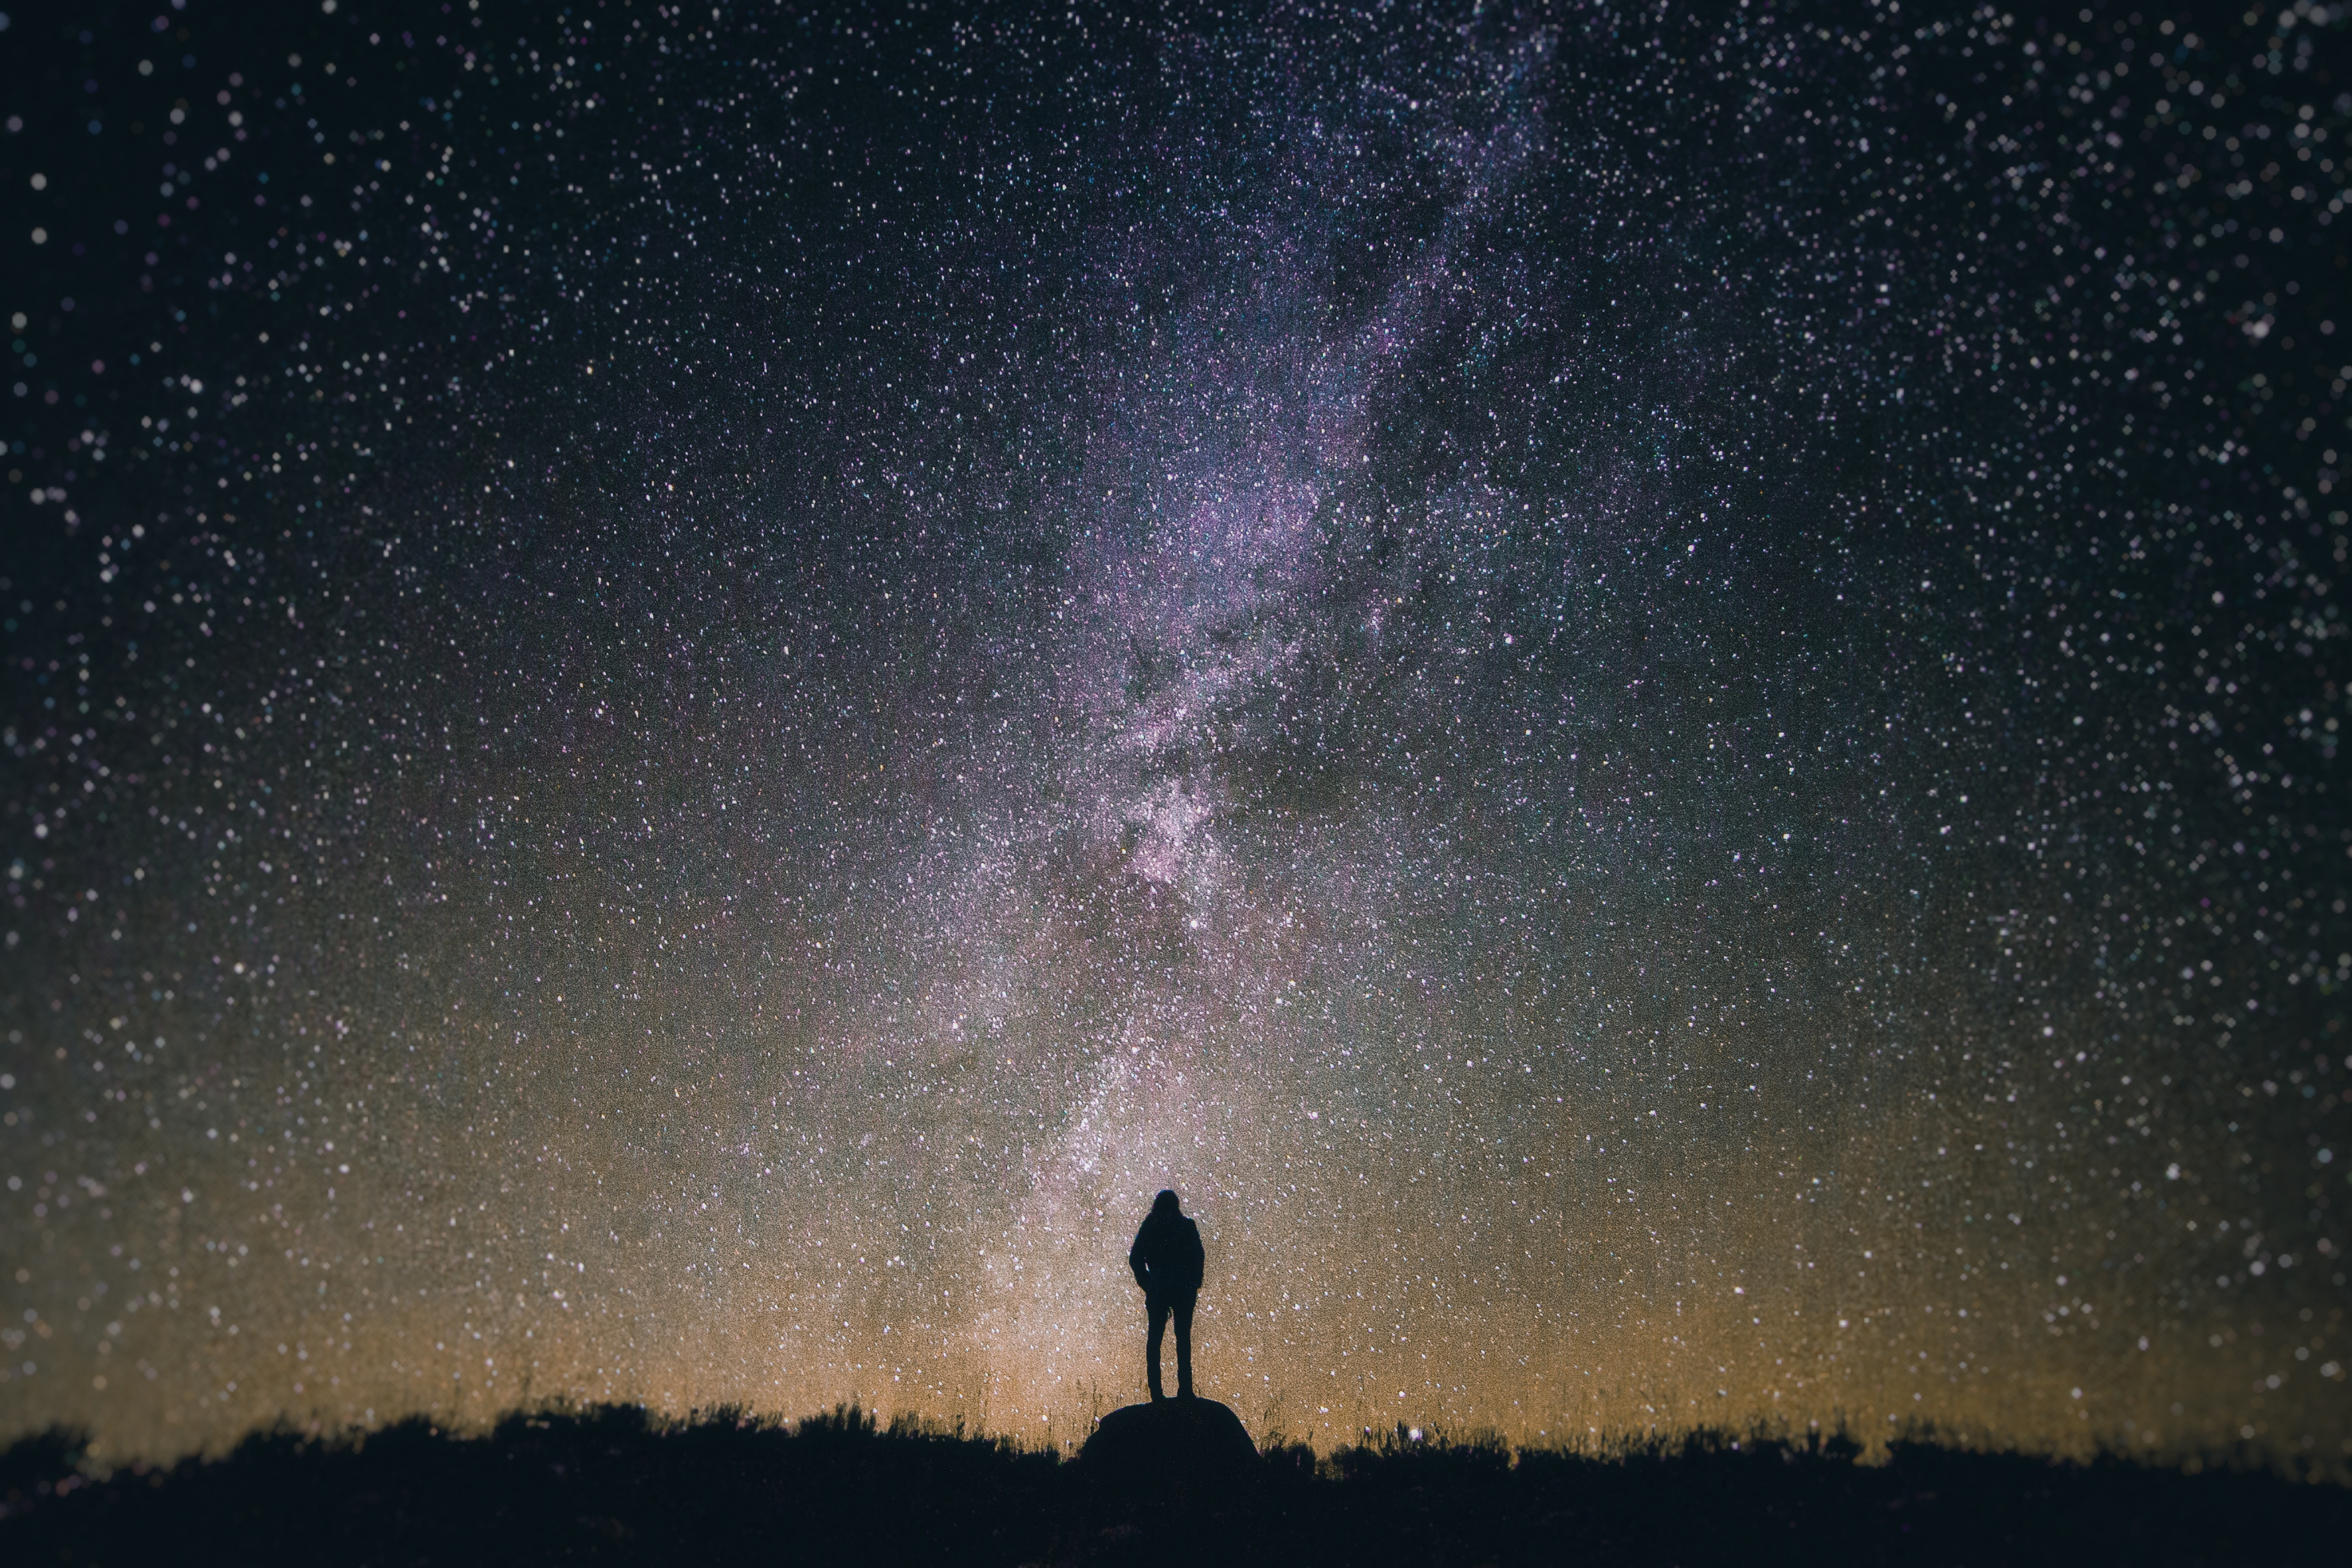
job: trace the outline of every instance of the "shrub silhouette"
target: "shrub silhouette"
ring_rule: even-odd
[[[730,1407],[668,1423],[626,1406],[514,1412],[484,1435],[451,1434],[418,1418],[341,1442],[279,1429],[254,1433],[226,1457],[93,1479],[81,1474],[82,1439],[63,1430],[26,1437],[0,1458],[0,1560],[15,1565],[179,1560],[336,1564],[669,1563],[725,1555],[742,1562],[874,1561],[970,1563],[1468,1563],[1553,1561],[1755,1564],[1805,1563],[2191,1564],[2297,1559],[2352,1539],[2352,1492],[2248,1470],[2187,1475],[2110,1460],[2080,1467],[1912,1443],[1870,1467],[1837,1440],[1791,1445],[1702,1437],[1602,1460],[1545,1450],[1512,1450],[1490,1435],[1384,1433],[1323,1458],[1297,1444],[1272,1448],[1254,1486],[1177,1514],[1091,1486],[1083,1465],[934,1422],[876,1416],[850,1405],[790,1425]]]

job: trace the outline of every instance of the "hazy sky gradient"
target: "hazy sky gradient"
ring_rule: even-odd
[[[4,182],[23,388],[8,400],[6,759],[0,1430],[81,1423],[113,1458],[223,1444],[257,1423],[476,1417],[546,1397],[806,1412],[848,1398],[1062,1443],[1141,1391],[1142,1310],[1123,1252],[1155,1189],[1177,1186],[1204,1233],[1199,1382],[1253,1426],[1329,1444],[1400,1419],[1587,1447],[1697,1427],[1919,1433],[2038,1451],[2346,1465],[2342,1120],[2347,822],[2336,762],[2342,705],[2342,21],[2126,13],[2022,24],[1958,6],[1620,8],[1353,18],[1304,6],[1200,29],[1081,11],[787,16],[760,7],[318,8],[216,20],[191,8],[89,38],[19,17]]]

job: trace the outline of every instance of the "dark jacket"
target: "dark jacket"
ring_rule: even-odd
[[[1130,1268],[1139,1285],[1150,1296],[1173,1297],[1197,1293],[1203,1278],[1204,1253],[1198,1228],[1191,1218],[1180,1213],[1162,1214],[1149,1215],[1139,1230],[1129,1254]]]

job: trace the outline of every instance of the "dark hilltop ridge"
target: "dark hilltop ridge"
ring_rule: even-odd
[[[1606,1461],[1396,1431],[1324,1458],[1276,1439],[1256,1455],[1229,1411],[1206,1400],[1116,1411],[1076,1461],[927,1423],[878,1423],[853,1406],[787,1425],[722,1410],[667,1425],[629,1406],[513,1414],[484,1436],[457,1436],[416,1420],[341,1443],[285,1432],[255,1434],[225,1458],[93,1479],[78,1471],[73,1440],[57,1434],[23,1440],[0,1459],[0,1560],[16,1565],[186,1562],[364,1564],[905,1562],[986,1564],[1625,1563],[1629,1563],[2210,1564],[2329,1560],[2352,1535],[2352,1490],[2252,1471],[2168,1472],[2116,1461],[2076,1467],[1921,1445],[1897,1446],[1887,1464],[1858,1465],[1852,1447],[1699,1440]]]

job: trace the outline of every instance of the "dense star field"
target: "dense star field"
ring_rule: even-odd
[[[2351,821],[2338,758],[2347,664],[2347,7],[2008,10],[1956,4],[1282,7],[1140,18],[1099,6],[153,3],[21,7],[1,33],[0,278],[16,369],[3,367],[0,907],[0,1436],[73,1423],[110,1459],[219,1447],[256,1425],[478,1419],[554,1397],[801,1413],[846,1399],[1062,1445],[1143,1387],[1127,1243],[1155,1189],[1180,1188],[1208,1244],[1199,1378],[1253,1427],[1328,1445],[1403,1421],[1588,1450],[1704,1427],[2346,1470]]]

